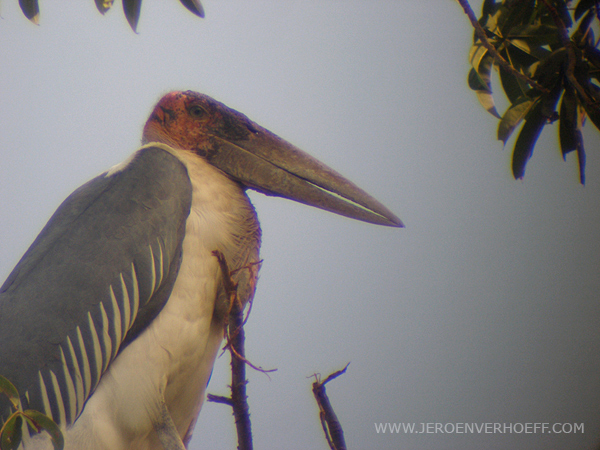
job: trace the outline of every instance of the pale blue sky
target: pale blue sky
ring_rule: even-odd
[[[407,229],[390,229],[357,222],[284,200],[251,194],[263,228],[263,269],[247,334],[248,356],[255,364],[279,370],[269,377],[251,371],[248,389],[256,449],[326,449],[308,377],[316,371],[326,375],[352,361],[347,374],[327,386],[351,449],[589,449],[600,441],[600,302],[600,239],[600,133],[586,125],[587,186],[579,186],[575,156],[563,162],[556,143],[557,125],[549,126],[540,139],[523,181],[514,181],[510,173],[510,149],[494,139],[497,121],[481,109],[466,83],[471,29],[457,2],[439,0],[406,1],[279,1],[203,0],[207,18],[198,20],[176,1],[145,0],[137,36],[128,27],[119,3],[103,18],[90,0],[42,1],[41,26],[31,25],[19,11],[17,0],[3,0],[0,23],[0,278],[4,279],[62,200],[79,185],[125,158],[139,146],[142,125],[159,96],[173,89],[193,89],[213,96],[335,168],[379,199],[404,221]],[[585,434],[468,434],[382,435],[375,432],[374,422],[553,422],[585,423]],[[190,449],[235,449],[234,423],[227,406],[205,404]],[[219,359],[208,392],[224,395],[229,378],[228,357]]]

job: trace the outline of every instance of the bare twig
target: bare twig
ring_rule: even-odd
[[[212,394],[208,393],[210,394],[207,394],[207,400],[210,402],[225,404],[226,404],[233,407],[233,402],[231,398],[230,397],[220,396]]]
[[[224,286],[229,299],[228,317],[231,319],[235,307],[238,302],[242,313],[244,307],[237,297],[237,287],[231,278],[232,275],[244,269],[251,270],[255,266],[262,264],[262,260],[229,272],[224,272],[229,270],[228,265],[222,253],[218,251],[213,251],[213,255],[217,257],[223,274],[228,273],[228,277],[224,277]],[[232,341],[237,338],[237,334],[243,331],[243,327],[246,323],[250,314],[253,302],[249,301],[249,311],[238,326],[232,327],[230,322],[226,325],[225,334],[227,342],[222,351],[229,350],[237,358],[255,370],[264,373],[268,378],[268,373],[276,371],[278,369],[265,369],[255,365],[245,358],[245,355],[241,353],[236,349],[241,347],[231,345]]]
[[[319,375],[314,374],[315,380],[312,388],[320,413],[320,418],[324,433],[331,450],[346,450],[346,446],[342,427],[335,413],[326,393],[325,384],[343,374],[350,363],[348,363],[344,368],[331,374],[321,383]]]
[[[539,84],[532,79],[518,71],[507,61],[500,54],[496,49],[489,41],[485,31],[479,23],[478,20],[470,6],[467,0],[457,0],[460,5],[462,6],[465,13],[468,17],[475,30],[475,32],[481,43],[490,53],[493,56],[494,60],[506,70],[531,86],[548,94],[549,90]]]

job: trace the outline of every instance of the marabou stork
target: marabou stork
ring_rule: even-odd
[[[131,450],[162,449],[164,439],[174,439],[181,450],[189,442],[223,335],[223,322],[227,307],[219,264],[212,251],[221,250],[233,270],[258,262],[261,233],[255,210],[245,192],[246,188],[294,200],[355,219],[387,226],[402,227],[401,221],[383,205],[336,172],[239,113],[205,95],[189,91],[169,93],[158,102],[145,125],[141,147],[130,158],[78,188],[61,205],[0,288],[0,374],[13,382],[21,394],[22,406],[46,413],[65,430],[66,450]],[[247,303],[254,294],[258,270],[239,270],[234,277],[240,298]],[[4,397],[0,402],[1,419],[6,420],[11,408]],[[25,441],[25,448],[42,448],[36,437]]]

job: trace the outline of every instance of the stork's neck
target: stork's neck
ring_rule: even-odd
[[[211,250],[220,250],[225,256],[231,270],[236,270],[249,264],[258,262],[261,236],[260,226],[254,209],[242,186],[201,157],[190,151],[175,148],[159,143],[149,144],[163,149],[174,155],[186,166],[192,186],[192,209],[186,225],[186,233],[198,233],[201,237],[204,248]],[[240,298],[246,300],[253,294],[254,286],[243,286],[247,282],[254,283],[240,270]]]

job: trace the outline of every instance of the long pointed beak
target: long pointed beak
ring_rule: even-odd
[[[212,134],[211,139],[214,151],[205,157],[212,164],[246,186],[268,195],[279,196],[355,219],[384,226],[403,227],[401,220],[382,204],[353,183],[319,161],[264,128],[252,123],[252,133],[240,139],[232,139]]]

